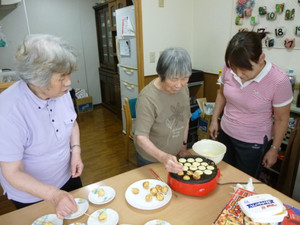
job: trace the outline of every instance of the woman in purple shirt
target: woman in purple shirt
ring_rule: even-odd
[[[215,107],[209,130],[211,137],[218,140],[226,145],[227,151],[223,160],[254,177],[258,178],[262,165],[268,168],[273,166],[276,162],[278,153],[283,139],[287,130],[289,118],[290,106],[293,98],[292,91],[288,76],[275,65],[265,60],[265,55],[262,50],[262,40],[266,35],[266,33],[247,32],[238,32],[230,41],[227,47],[225,55],[225,65],[222,71],[220,93],[217,95]],[[218,119],[222,113],[221,124],[221,129],[219,129]]]
[[[0,94],[0,170],[0,182],[5,194],[19,208],[44,200],[51,202],[55,209],[58,217],[62,219],[78,209],[73,196],[67,192],[82,186],[80,178],[84,166],[81,159],[80,136],[79,127],[76,121],[77,117],[69,91],[71,83],[70,76],[77,66],[77,55],[75,49],[59,38],[51,35],[36,34],[27,36],[23,42],[18,48],[15,57],[21,80],[17,82]]]

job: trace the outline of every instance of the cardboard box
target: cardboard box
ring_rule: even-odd
[[[212,115],[208,115],[202,114],[201,115],[198,121],[198,128],[197,130],[198,140],[204,139],[208,139],[210,138],[210,134],[208,129],[209,129],[210,124]]]
[[[245,197],[251,196],[255,194],[257,194],[256,193],[240,188],[238,188],[232,196],[229,201],[226,205],[213,224],[214,225],[244,225],[244,219],[245,215],[238,204],[238,201]],[[256,224],[259,225],[261,224]]]
[[[80,113],[92,111],[93,109],[92,96],[88,96],[88,97],[81,98],[79,99],[75,99],[75,104],[77,113]]]
[[[206,98],[198,98],[197,101],[198,104],[200,109],[201,109],[201,113],[200,117],[198,121],[198,128],[197,130],[198,140],[205,139],[210,139],[209,128],[211,121],[211,119],[212,115],[209,115],[205,113],[205,106],[203,106],[207,103]]]

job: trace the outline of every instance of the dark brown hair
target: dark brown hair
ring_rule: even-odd
[[[261,32],[259,33],[251,31],[250,32],[246,31],[242,31],[235,34],[228,44],[225,55],[225,62],[227,67],[231,68],[232,66],[249,70],[252,70],[252,65],[250,61],[257,63],[261,54],[262,54],[262,45],[261,40],[265,37],[267,33],[265,32]]]

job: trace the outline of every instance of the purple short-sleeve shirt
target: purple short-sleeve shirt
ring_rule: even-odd
[[[76,115],[71,97],[69,93],[54,99],[42,100],[32,93],[24,81],[18,81],[9,88],[0,94],[0,161],[9,162],[22,160],[24,166],[24,170],[40,181],[60,188],[65,184],[70,177],[70,139]],[[8,198],[25,203],[29,203],[42,200],[29,194],[16,189],[9,184],[3,176],[0,169],[0,181],[5,193],[7,193]]]

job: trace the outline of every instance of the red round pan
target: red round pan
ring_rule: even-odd
[[[201,156],[185,156],[180,158],[187,158],[185,159],[192,158],[202,158],[204,163],[205,161],[209,166],[213,166],[215,170],[212,170],[212,174],[208,175],[203,174],[199,180],[195,180],[192,178],[189,180],[185,180],[184,181],[183,176],[177,174],[171,173],[168,174],[168,183],[169,185],[173,190],[186,195],[197,196],[204,196],[208,194],[214,190],[216,188],[217,184],[217,180],[220,176],[220,171],[217,167],[213,161]]]

